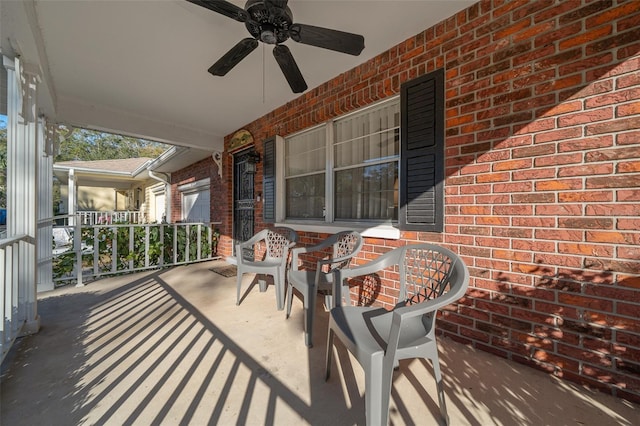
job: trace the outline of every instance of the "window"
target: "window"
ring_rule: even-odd
[[[335,205],[335,220],[361,220],[384,221],[397,220],[397,185],[400,135],[400,106],[397,99],[393,101],[363,112],[336,121],[334,125],[334,139],[333,148],[335,163],[334,171]]]
[[[400,133],[400,104],[398,98],[293,136],[285,140],[285,178],[286,218],[319,220],[328,222],[345,221],[389,222],[397,219],[397,187]]]
[[[286,217],[296,219],[323,219],[325,214],[325,175],[327,166],[326,157],[326,146],[327,140],[325,127],[323,126],[306,132],[285,140],[285,159]]]
[[[439,232],[443,231],[444,177],[444,70],[439,70],[402,84],[401,96],[378,104],[283,139],[279,137],[265,141],[265,159],[271,158],[268,168],[265,160],[264,183],[265,191],[264,218],[266,222],[286,221],[299,223],[303,228],[320,232],[328,230],[327,226],[368,229],[400,229]]]

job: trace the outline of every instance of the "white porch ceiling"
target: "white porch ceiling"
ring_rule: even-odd
[[[21,2],[1,2],[2,51],[20,50],[24,61],[38,65],[43,75],[43,97],[40,102],[42,110],[54,120],[77,126],[142,137],[178,145],[220,151],[225,136],[278,107],[300,96],[292,93],[271,52],[273,46],[261,45],[223,78],[211,76],[206,70],[228,50],[248,34],[244,24],[182,0],[99,1],[25,0]],[[443,0],[383,1],[291,0],[289,4],[296,22],[331,28],[361,34],[365,37],[365,50],[356,57],[297,43],[291,40],[286,41],[310,89],[354,67],[474,3],[469,0]],[[231,1],[242,8],[245,1]]]

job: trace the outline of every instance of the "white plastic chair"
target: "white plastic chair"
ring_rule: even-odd
[[[297,289],[302,296],[305,315],[305,343],[308,347],[312,347],[312,338],[314,317],[317,295],[318,291],[324,292],[327,306],[332,306],[330,292],[332,291],[333,271],[348,266],[351,260],[362,248],[363,240],[360,234],[354,231],[343,231],[330,236],[317,245],[306,247],[296,247],[292,249],[292,262],[291,267],[288,271],[287,300],[286,318],[289,318],[292,306],[293,294],[293,288]],[[312,253],[321,258],[317,260],[315,270],[300,270],[298,264],[299,256],[303,253],[307,254]]]
[[[391,267],[398,273],[400,282],[398,303],[392,311],[375,307],[341,306],[334,307],[330,313],[326,358],[326,380],[330,375],[334,335],[338,338],[360,363],[365,371],[365,404],[367,425],[387,425],[393,370],[399,364],[399,360],[410,358],[426,358],[432,361],[437,388],[440,411],[443,419],[448,425],[448,418],[438,357],[435,328],[437,310],[456,301],[464,295],[469,281],[468,269],[460,258],[449,250],[432,244],[417,244],[397,248],[362,266],[335,271],[334,296],[339,304],[341,288],[347,278],[371,275]]]
[[[298,239],[297,233],[292,229],[285,227],[278,227],[270,229],[265,229],[260,231],[247,241],[236,244],[237,274],[237,300],[236,305],[240,305],[240,299],[242,275],[246,273],[252,273],[270,275],[274,277],[274,283],[276,291],[276,301],[278,310],[283,310],[284,306],[284,296],[286,268],[289,255],[290,248],[294,246]],[[245,252],[248,251],[255,254],[255,245],[264,244],[264,258],[260,260],[253,258],[245,258]]]

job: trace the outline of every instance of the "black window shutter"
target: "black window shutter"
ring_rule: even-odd
[[[267,223],[274,223],[276,220],[276,160],[275,137],[264,141],[263,162],[263,221]]]
[[[444,194],[443,190],[444,172],[444,71],[440,69],[406,83],[401,86],[401,144],[399,229],[437,232],[443,232],[443,214]]]

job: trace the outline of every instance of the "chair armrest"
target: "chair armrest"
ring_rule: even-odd
[[[456,301],[462,295],[446,293],[448,294],[439,297],[435,299],[419,303],[412,305],[395,308],[392,313],[391,327],[389,333],[385,350],[385,356],[389,356],[390,359],[395,359],[401,333],[403,320],[430,313],[434,313],[439,309]]]
[[[399,252],[395,250],[392,250],[365,264],[345,269],[337,270],[341,273],[337,277],[342,281],[347,278],[349,278],[367,275],[380,271],[394,265],[398,265],[400,260]]]
[[[244,248],[248,246],[245,241],[241,243],[237,243],[235,247],[236,247],[236,261],[238,265],[244,264],[245,262],[243,255],[243,252]]]
[[[243,260],[242,253],[243,249],[252,247],[257,243],[261,241],[266,239],[267,234],[267,230],[262,230],[256,234],[246,241],[242,242],[236,244],[236,259],[238,264],[244,263],[244,258]]]
[[[321,272],[326,274],[328,272],[322,272],[323,266],[326,265],[331,265],[335,263],[339,263],[344,261],[349,260],[355,255],[351,254],[346,256],[341,256],[333,258],[321,259],[317,261],[316,267],[316,271]],[[316,283],[317,285],[318,274],[317,272],[316,274]]]
[[[286,269],[288,265],[289,257],[290,252],[292,251],[292,247],[296,245],[296,242],[291,242],[285,247],[283,251],[283,255],[281,259],[281,266]],[[293,255],[292,257],[292,262],[293,260]]]
[[[317,263],[316,270],[321,270],[324,265],[331,265],[336,263],[340,263],[351,259],[354,257],[355,253],[354,253],[344,256],[340,256],[332,258],[322,259],[318,260]],[[347,268],[342,268],[345,269]]]
[[[292,270],[296,271],[300,270],[298,268],[298,257],[300,253],[304,253],[308,252],[308,247],[300,246],[295,247],[290,249],[292,255],[291,268]]]
[[[393,315],[394,317],[398,316],[400,319],[409,318],[422,315],[430,312],[434,312],[443,307],[455,302],[460,297],[449,297],[449,292],[447,294],[432,300],[422,302],[411,305],[396,307],[393,311]],[[451,296],[457,296],[452,294]]]
[[[390,251],[363,265],[357,266],[351,268],[337,269],[333,271],[334,277],[332,285],[332,292],[334,296],[334,306],[340,306],[342,299],[342,288],[346,279],[361,276],[370,275],[394,265],[398,265],[401,258],[401,251],[397,249]]]
[[[307,253],[321,250],[331,245],[332,244],[327,244],[326,241],[322,241],[324,242],[311,246],[298,246],[292,249],[292,251],[295,254],[303,253]],[[295,242],[292,244],[295,245]]]
[[[259,232],[250,238],[249,240],[242,242],[236,244],[237,248],[239,246],[243,248],[247,247],[252,246],[256,243],[262,240],[264,240],[266,235],[261,232]]]
[[[298,270],[298,255],[305,253],[309,253],[319,251],[327,247],[331,246],[334,242],[329,242],[329,244],[326,240],[318,244],[311,246],[297,246],[291,249],[292,255],[292,269],[296,271]],[[292,244],[295,245],[295,242]]]

